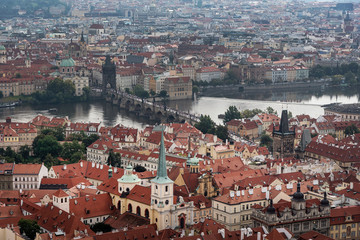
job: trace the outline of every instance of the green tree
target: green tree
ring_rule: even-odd
[[[34,139],[33,144],[33,149],[34,155],[42,159],[49,154],[53,157],[58,157],[62,151],[62,147],[54,136],[50,135],[39,135]]]
[[[166,90],[161,90],[159,94],[159,97],[163,99],[162,100],[164,103],[168,97],[168,94]]]
[[[273,114],[277,115],[277,111],[275,111],[272,107],[268,106],[270,107],[267,107],[266,112],[269,114]]]
[[[157,95],[156,94],[156,93],[152,88],[150,91],[150,95],[153,96]]]
[[[55,157],[53,157],[50,153],[48,154],[43,158],[42,157],[42,161],[47,168],[50,168],[55,165],[59,165],[59,160]]]
[[[118,153],[114,153],[113,149],[111,149],[109,153],[108,159],[107,161],[108,165],[110,165],[116,167],[121,167],[121,155]]]
[[[3,93],[4,92],[0,91],[0,99],[4,97]]]
[[[40,233],[40,227],[35,220],[25,219],[20,219],[18,223],[18,225],[20,228],[20,233],[23,234],[24,234],[31,239],[35,239],[36,235],[36,233]]]
[[[263,134],[260,139],[260,146],[266,146],[268,149],[272,147],[273,140],[269,135],[265,134]]]
[[[356,125],[354,124],[351,125],[345,128],[344,134],[348,136],[351,135],[355,134],[360,133],[360,131]]]
[[[90,227],[92,231],[96,232],[94,233],[101,232],[105,233],[107,232],[111,232],[113,228],[112,229],[111,225],[103,223],[104,222],[99,222]]]
[[[44,135],[51,135],[55,137],[58,141],[64,141],[65,139],[65,129],[62,127],[57,127],[53,129],[45,129],[41,130],[41,134]]]
[[[27,160],[29,159],[31,150],[29,146],[27,145],[23,146],[22,145],[19,149],[19,154],[24,158],[22,159]]]
[[[199,87],[195,85],[194,87],[193,85],[192,92],[193,94],[197,94],[199,91]]]
[[[214,134],[216,129],[216,125],[214,121],[211,119],[209,115],[202,115],[200,116],[200,120],[199,122],[195,124],[195,127],[205,134],[208,133]]]
[[[88,147],[89,146],[97,140],[99,139],[99,136],[95,134],[91,134],[90,136],[86,136],[82,141],[85,147]]]
[[[332,79],[331,82],[333,85],[338,85],[342,82],[343,76],[341,75],[335,75],[330,79]]]
[[[136,165],[134,168],[135,171],[138,172],[145,172],[146,170],[146,168],[140,165]]]
[[[260,109],[254,108],[256,109],[249,110],[251,109],[245,109],[245,110],[241,112],[241,116],[244,118],[251,118],[258,114],[264,112]]]
[[[85,153],[85,149],[83,145],[79,144],[79,142],[75,140],[73,142],[69,143],[67,142],[63,144],[63,148],[60,156],[66,160],[72,159],[72,162],[77,160],[74,159],[80,160],[79,157],[81,158],[81,156]],[[77,154],[74,156],[72,155]]]
[[[91,93],[90,87],[87,86],[82,89],[83,91],[83,93],[81,97],[82,101],[86,101],[89,100],[90,96],[90,91]]]
[[[216,127],[216,130],[215,135],[219,138],[223,140],[229,139],[228,130],[226,126],[220,125]]]
[[[239,119],[241,118],[241,114],[237,108],[235,107],[237,106],[228,106],[230,107],[226,110],[225,115],[223,122],[226,123],[234,119]]]
[[[348,72],[344,75],[345,79],[345,82],[349,84],[349,85],[353,85],[356,84],[356,77],[354,73],[350,71]]]
[[[290,111],[288,111],[288,119],[292,118],[293,116],[292,112]]]
[[[320,65],[318,65],[314,66],[314,67],[310,69],[309,73],[309,77],[314,78],[321,78],[325,76],[325,72],[324,68]]]

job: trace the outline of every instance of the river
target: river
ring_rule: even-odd
[[[213,120],[219,124],[223,121],[217,118],[219,114],[223,114],[229,106],[234,105],[241,110],[257,108],[264,110],[269,106],[273,108],[280,114],[281,110],[286,109],[292,112],[294,116],[298,114],[307,114],[315,118],[325,113],[321,105],[337,102],[346,103],[355,103],[359,102],[360,96],[360,90],[351,88],[345,89],[335,88],[324,91],[309,88],[305,90],[298,91],[294,90],[278,91],[264,91],[260,93],[256,92],[248,93],[240,92],[236,89],[223,91],[219,89],[205,91],[205,95],[195,100],[168,101],[167,105],[171,107],[197,114],[209,114]],[[100,122],[104,125],[111,126],[118,124],[138,128],[144,128],[149,122],[143,118],[139,118],[135,115],[118,109],[117,107],[100,100],[83,103],[76,103],[56,105],[38,105],[34,106],[28,105],[23,105],[12,108],[4,108],[0,109],[0,120],[3,121],[8,116],[12,117],[13,121],[27,122],[34,118],[36,115],[41,114],[48,116],[68,116],[73,122]],[[56,108],[59,110],[55,113],[49,113],[49,108]]]

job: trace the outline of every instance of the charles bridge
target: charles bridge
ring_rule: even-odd
[[[180,111],[168,107],[164,104],[160,104],[159,102],[151,101],[146,99],[142,99],[134,95],[129,94],[122,92],[116,91],[112,89],[108,89],[105,94],[106,101],[118,106],[119,108],[124,109],[129,112],[133,112],[140,117],[145,117],[158,122],[167,123],[173,123],[171,122],[182,123],[187,122],[191,124],[194,124],[199,121],[199,116],[194,115],[189,112]]]

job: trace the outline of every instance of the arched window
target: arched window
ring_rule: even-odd
[[[149,210],[147,209],[145,209],[145,217],[148,218],[149,218]]]
[[[130,203],[128,206],[128,210],[131,214],[132,212],[132,205]]]
[[[141,215],[141,208],[138,206],[136,210],[136,214],[139,215]]]
[[[121,209],[121,201],[119,199],[117,206],[120,211]]]

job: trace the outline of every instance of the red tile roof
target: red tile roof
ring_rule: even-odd
[[[69,203],[70,211],[71,213],[75,214],[75,216],[85,219],[89,218],[102,216],[109,215],[113,214],[115,210],[115,206],[113,206],[111,196],[107,193],[103,194],[101,194],[70,199],[70,205]]]
[[[137,202],[145,204],[149,206],[150,206],[151,202],[151,188],[138,185],[136,185],[130,192],[129,194],[126,198],[130,199]]]

